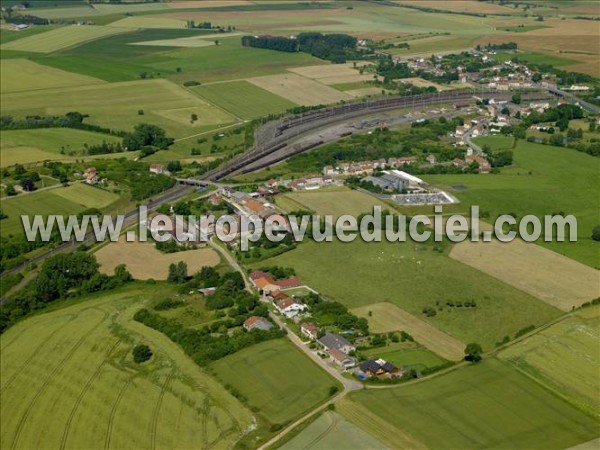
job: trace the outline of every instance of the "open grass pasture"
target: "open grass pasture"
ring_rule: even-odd
[[[165,254],[156,249],[151,242],[126,242],[123,238],[118,242],[112,242],[98,250],[95,254],[100,265],[100,270],[104,273],[113,274],[116,266],[120,264],[126,264],[130,272],[135,279],[144,280],[152,279],[159,280],[166,280],[170,264],[182,261],[188,265],[188,273],[192,274],[198,271],[204,266],[215,266],[219,264],[221,258],[214,250],[207,248]]]
[[[532,243],[526,243],[522,241],[516,241],[505,243],[494,241],[487,243],[465,241],[454,246],[450,253],[450,257],[488,274],[534,296],[564,311],[569,311],[573,308],[600,296],[600,271]]]
[[[317,81],[327,85],[368,81],[373,80],[373,75],[368,73],[360,74],[359,70],[354,68],[352,63],[347,63],[345,64],[336,64],[324,65],[308,66],[289,69],[292,72],[297,74]]]
[[[591,231],[598,223],[597,205],[599,200],[600,182],[600,160],[589,155],[570,149],[537,144],[520,141],[515,149],[512,149],[512,138],[494,137],[477,139],[478,145],[489,145],[493,151],[504,149],[514,150],[514,166],[503,168],[500,174],[488,176],[454,175],[424,176],[423,178],[430,183],[447,189],[461,200],[465,213],[470,205],[479,205],[481,211],[488,211],[492,221],[499,215],[514,212],[519,218],[531,213],[540,218],[544,216],[562,212],[573,215],[577,218],[578,230],[577,242],[544,242],[540,240],[537,244],[593,267],[600,268],[600,261],[597,246],[591,238]],[[455,191],[451,186],[465,185],[467,190]],[[569,169],[568,176],[565,176],[565,167]]]
[[[246,119],[252,119],[261,117],[273,113],[279,113],[295,106],[295,104],[286,99],[245,81],[231,81],[233,82],[215,83],[192,88],[196,93],[211,103],[219,106],[236,116]]]
[[[50,67],[41,65],[25,59],[7,59],[2,61],[0,68],[0,75],[2,82],[0,86],[0,92],[3,93],[64,87],[91,85],[104,83],[104,81],[96,78],[91,77],[68,72]]]
[[[307,427],[296,436],[279,448],[283,450],[312,449],[319,450],[346,450],[351,448],[355,450],[383,450],[387,448],[385,445],[350,422],[336,412],[326,411]]]
[[[23,234],[21,215],[27,215],[31,217],[37,214],[45,216],[52,214],[61,215],[75,214],[90,208],[105,208],[119,199],[117,195],[104,190],[81,183],[76,183],[66,187],[58,187],[38,192],[20,194],[15,197],[9,198],[2,201],[2,210],[9,217],[2,220],[1,235]]]
[[[330,388],[338,383],[285,338],[281,338],[257,344],[233,354],[211,364],[211,368],[222,383],[233,387],[247,398],[248,406],[273,424],[287,422],[307,412],[328,398]]]
[[[392,363],[398,367],[406,367],[421,371],[426,368],[435,367],[445,363],[447,361],[434,353],[419,345],[413,343],[406,342],[402,343],[393,343],[385,347],[375,348],[362,352],[371,358],[380,358]]]
[[[308,78],[292,73],[286,74],[272,75],[250,78],[247,81],[274,94],[285,98],[294,103],[301,105],[329,104],[353,98],[345,93]]]
[[[2,139],[0,143],[0,166],[5,167],[17,164],[27,164],[50,160],[57,160],[86,159],[82,154],[84,149],[83,144],[93,145],[105,142],[119,142],[120,138],[114,136],[73,129],[52,128],[48,129],[24,130],[7,130],[2,132]],[[129,155],[124,153],[103,156],[119,157]]]
[[[597,375],[600,368],[600,308],[594,307],[578,311],[555,324],[503,350],[498,356],[573,403],[596,417],[600,417],[600,406],[598,402],[600,395],[600,380]]]
[[[1,50],[12,50],[42,53],[49,53],[75,46],[94,40],[114,34],[121,33],[127,30],[100,26],[78,26],[72,25],[54,29],[49,31],[13,41],[2,45]]]
[[[232,447],[252,421],[250,412],[188,358],[177,345],[161,334],[132,320],[133,314],[153,298],[167,298],[174,293],[167,285],[147,285],[136,283],[108,294],[96,294],[67,307],[33,317],[17,324],[2,336],[1,381],[1,448],[183,448]],[[133,363],[131,348],[139,342],[148,345],[153,353],[152,359],[141,365]]]
[[[385,333],[397,331],[405,331],[411,335],[417,342],[436,354],[446,359],[457,361],[463,359],[466,344],[441,331],[436,327],[414,315],[409,314],[395,305],[390,303],[376,303],[351,310],[356,316],[368,318],[369,326],[371,331],[377,333]]]
[[[22,116],[33,114],[57,115],[72,111],[75,104],[77,110],[90,116],[87,122],[119,130],[129,130],[139,123],[151,123],[164,127],[172,137],[180,137],[220,126],[234,121],[232,116],[202,100],[191,92],[167,80],[157,79],[68,88],[50,89],[42,91],[31,91],[19,93],[10,93],[2,95],[1,113]],[[198,118],[197,122],[191,123],[191,114],[196,114]],[[138,114],[141,109],[143,115]]]
[[[316,212],[321,215],[332,215],[336,220],[340,215],[349,214],[356,217],[363,213],[373,212],[373,206],[381,206],[382,209],[386,209],[386,204],[373,196],[362,192],[340,187],[341,188],[323,189],[315,191],[303,191],[287,193],[276,199],[277,204],[288,211],[302,209]]]
[[[598,437],[597,421],[508,365],[492,358],[474,366],[469,366],[430,380],[392,389],[380,390],[364,390],[349,394],[358,410],[365,409],[429,448],[459,448],[464,449],[487,448],[537,448],[541,445],[548,449],[563,449]],[[374,428],[375,437],[379,437],[380,429]]]
[[[532,324],[541,325],[560,316],[561,311],[529,295],[436,251],[430,244],[374,242],[367,243],[357,239],[351,243],[333,242],[305,242],[296,249],[260,263],[260,266],[275,265],[295,268],[298,275],[305,283],[324,295],[353,308],[387,302],[428,323],[461,342],[477,342],[489,350],[506,335],[512,335],[522,328]],[[476,302],[476,308],[449,307],[446,302],[463,302],[471,299]],[[421,312],[425,306],[438,307],[437,316],[428,318]]]

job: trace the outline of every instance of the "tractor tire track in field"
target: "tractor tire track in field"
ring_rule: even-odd
[[[40,350],[51,340],[53,336],[64,329],[60,325],[57,329],[50,333],[50,334],[42,343],[38,345],[32,353],[23,363],[19,368],[0,389],[0,394],[10,387],[17,377],[22,374],[24,370],[31,362],[35,357],[39,355]],[[18,339],[14,338],[2,351],[4,352],[6,348],[16,341]],[[66,323],[71,322],[79,316],[75,315]]]
[[[333,416],[332,419],[332,423],[321,433],[303,447],[306,450],[310,449],[324,438],[330,433],[336,429],[340,421],[340,420]]]
[[[12,340],[3,346],[2,349],[3,352],[13,344],[18,341],[20,340],[21,336],[29,331],[29,329],[24,327],[23,326],[23,330],[15,336],[14,336]],[[68,321],[66,322],[67,324],[71,321],[77,318],[77,314],[68,314],[70,315],[65,315],[70,317]],[[5,343],[5,339],[3,339],[3,343]],[[60,327],[65,325],[58,326],[60,330]]]
[[[103,318],[80,338],[59,363],[50,373],[46,378],[27,407],[27,408],[23,415],[19,421],[11,447],[12,450],[16,449],[21,434],[24,426],[30,414],[41,395],[45,392],[47,388],[50,384],[54,377],[72,357],[73,355],[85,341],[98,327],[102,325],[108,316],[107,312],[102,310],[98,310],[103,312]]]
[[[83,398],[93,383],[100,374],[101,370],[104,366],[107,360],[118,347],[121,341],[118,339],[109,350],[106,355],[106,356],[98,366],[92,375],[88,380],[78,396],[75,403],[72,408],[69,415],[67,422],[65,426],[61,440],[60,449],[62,450],[65,448],[71,425],[76,412]]]
[[[123,396],[124,396],[125,392],[136,376],[132,376],[128,378],[121,388],[113,405],[110,414],[107,429],[104,448],[105,450],[109,449],[112,432],[113,425],[115,416]]]
[[[156,434],[158,423],[158,419],[160,410],[164,396],[166,392],[168,386],[175,373],[175,369],[171,369],[164,382],[161,388],[158,400],[157,400],[153,414],[152,424],[151,439],[151,449],[154,450],[157,448],[156,443]]]

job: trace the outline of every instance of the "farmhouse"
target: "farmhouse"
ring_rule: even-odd
[[[95,167],[90,167],[88,168],[87,168],[84,174],[85,183],[93,185],[98,183],[98,176],[97,171]]]
[[[255,287],[269,293],[279,291],[277,290],[292,288],[301,286],[300,278],[294,277],[282,280],[274,280],[269,273],[262,271],[254,271],[249,274],[250,280]]]
[[[397,373],[399,369],[391,363],[387,362],[381,358],[377,360],[369,360],[362,363],[359,366],[360,371],[364,373],[369,376],[379,376],[383,375]]]
[[[160,164],[151,164],[149,168],[149,171],[156,174],[166,174],[168,173],[164,166]]]
[[[281,293],[286,297],[280,299],[275,302],[275,306],[279,312],[289,318],[293,317],[307,309],[307,306],[299,300],[289,297],[285,294]]]
[[[262,317],[258,316],[252,316],[244,321],[243,326],[247,331],[251,331],[255,329],[263,330],[267,331],[274,327],[268,320]]]
[[[316,325],[313,323],[307,322],[302,324],[300,330],[302,334],[313,340],[316,340],[318,336],[318,329]]]
[[[331,333],[326,333],[323,337],[318,340],[319,344],[328,351],[335,350],[348,354],[349,353],[356,350],[356,347],[351,344],[351,343],[341,336]]]

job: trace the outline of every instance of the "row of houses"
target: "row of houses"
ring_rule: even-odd
[[[389,168],[398,168],[415,163],[418,159],[414,156],[408,156],[404,157],[393,157],[386,159],[383,158],[376,160],[357,162],[342,163],[335,167],[330,165],[323,167],[323,175],[363,175],[372,174],[374,171]]]

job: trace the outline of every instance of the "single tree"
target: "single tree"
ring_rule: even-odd
[[[464,359],[471,362],[476,363],[482,360],[481,352],[482,354],[482,349],[480,345],[476,343],[469,343],[466,347],[464,351],[465,355]]]
[[[142,344],[139,344],[134,347],[132,351],[134,363],[140,364],[150,359],[153,354],[150,348],[146,345]]]

